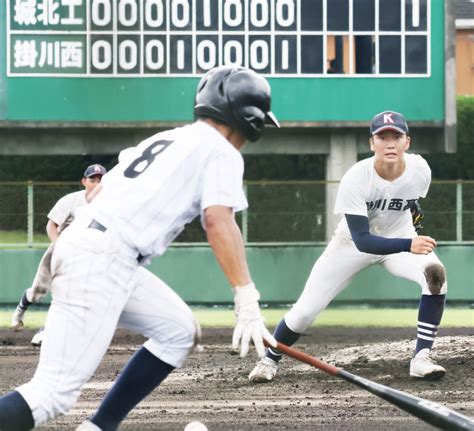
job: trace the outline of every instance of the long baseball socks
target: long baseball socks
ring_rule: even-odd
[[[119,424],[133,408],[164,380],[175,368],[162,361],[151,353],[143,346],[141,349],[136,352],[126,365],[118,379],[109,392],[108,392],[95,415],[94,415],[90,421],[105,431],[116,430]]]
[[[434,342],[443,313],[445,302],[445,295],[422,295],[420,302],[418,316],[418,327],[416,349],[415,354],[421,350],[426,348],[431,349]]]
[[[288,328],[284,319],[282,319],[276,328],[273,335],[277,341],[289,346],[293,345],[297,341],[301,334],[294,332]],[[277,362],[282,358],[282,354],[278,351],[270,347],[267,351],[266,357],[267,357]]]
[[[26,431],[32,429],[34,426],[34,421],[31,410],[26,402],[19,392],[14,391],[0,397],[0,430],[5,431]]]

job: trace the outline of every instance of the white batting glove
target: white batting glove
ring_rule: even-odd
[[[245,357],[249,350],[249,342],[253,341],[259,357],[265,356],[265,348],[263,343],[263,339],[269,342],[272,346],[276,347],[276,341],[264,325],[264,319],[261,314],[258,301],[260,299],[260,295],[253,283],[241,287],[233,288],[236,319],[236,325],[233,333],[232,348],[237,351],[240,343],[240,356]]]

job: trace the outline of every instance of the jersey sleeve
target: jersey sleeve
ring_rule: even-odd
[[[408,238],[388,238],[370,234],[369,221],[367,217],[354,215],[350,214],[346,214],[345,217],[354,243],[359,251],[371,254],[380,255],[385,255],[403,252],[409,252],[411,248],[412,239]]]
[[[71,194],[61,197],[49,212],[47,217],[60,227],[65,221],[66,221],[70,214],[71,210]]]
[[[243,175],[244,169],[242,156],[238,152],[224,151],[213,155],[207,163],[205,169],[202,183],[201,202],[201,215],[205,209],[211,206],[222,205],[233,209],[234,212],[243,210],[248,207],[247,200],[243,190]]]
[[[334,214],[339,215],[349,214],[363,216],[368,216],[366,200],[366,194],[362,182],[363,180],[356,170],[352,169],[345,174],[340,183],[337,194],[334,212]]]

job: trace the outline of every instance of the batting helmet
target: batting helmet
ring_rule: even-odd
[[[266,79],[249,69],[238,67],[221,66],[210,70],[201,80],[198,86],[195,100],[194,117],[210,117],[241,131],[248,140],[255,141],[262,136],[265,124],[270,124],[280,128],[278,120],[270,110],[271,100],[271,91],[270,86]]]

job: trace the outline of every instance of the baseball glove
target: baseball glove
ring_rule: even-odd
[[[421,206],[417,200],[413,205],[410,210],[411,212],[413,225],[415,229],[416,232],[422,231],[423,227],[422,222],[424,218],[424,214],[422,210]]]

